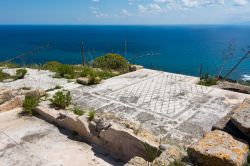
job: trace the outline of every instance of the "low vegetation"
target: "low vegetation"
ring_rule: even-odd
[[[209,77],[211,78],[201,79],[198,84],[198,85],[209,86],[217,85],[217,81],[219,81],[215,78]]]
[[[112,54],[110,53],[103,56],[98,57],[94,60],[93,65],[94,67],[103,69],[104,70],[113,70],[118,71],[123,73],[128,72],[129,68],[129,64],[127,60],[122,56],[117,54]]]
[[[81,116],[85,113],[84,112],[80,107],[74,107],[71,111],[76,115]]]
[[[9,74],[5,73],[1,70],[0,71],[0,82],[1,82],[6,79],[12,78]]]
[[[116,74],[114,74],[114,72],[110,70],[105,68],[106,69],[94,68],[93,66],[89,65],[83,66],[75,65],[61,64],[61,63],[54,61],[50,61],[52,62],[48,62],[42,66],[42,69],[47,70],[49,70],[56,73],[56,75],[55,77],[61,78],[74,79],[80,77],[88,77],[90,81],[89,80],[89,85],[96,84],[98,84],[101,80],[110,78],[115,76],[119,74],[119,72]]]
[[[60,109],[64,109],[71,104],[71,97],[70,92],[61,91],[57,91],[59,92],[56,92],[50,100],[50,101],[52,105],[53,106]]]
[[[0,67],[14,68],[18,68],[20,66],[18,64],[10,63],[1,63],[0,61]]]
[[[202,75],[199,82],[198,81],[198,85],[209,86],[217,85],[218,79],[212,76],[211,76],[207,73],[203,75]]]
[[[250,150],[249,148],[248,159],[247,157],[248,165],[246,166],[250,166]]]
[[[16,77],[15,75],[16,79],[23,79],[27,73],[27,70],[25,69],[18,69],[16,72]]]
[[[85,77],[89,78],[89,85],[96,84],[100,83],[101,80],[110,78],[129,71],[129,64],[127,60],[122,56],[117,54],[105,54],[105,55],[98,57],[94,60],[92,64],[88,64],[84,66],[79,65],[75,65],[63,64],[59,62],[55,61],[50,61],[46,63],[43,65],[38,65],[34,64],[25,66],[28,67],[41,70],[48,70],[56,73],[55,77],[58,78],[74,79],[80,77]],[[25,74],[27,73],[27,69],[18,69],[17,72],[16,76],[12,77],[4,73],[0,70],[0,81],[3,81],[5,79],[11,78],[15,80],[24,78]],[[0,63],[0,66],[2,66],[10,68],[16,68],[20,66],[10,63]]]
[[[147,159],[149,162],[153,162],[161,153],[161,152],[158,148],[152,147],[148,144],[146,142],[142,144],[144,145],[142,146],[144,146],[147,157]]]
[[[94,111],[89,111],[88,114],[88,120],[91,121],[94,119],[96,112]]]
[[[16,75],[14,76],[12,76],[6,73],[1,70],[0,71],[0,82],[1,82],[7,79],[13,79],[14,80],[23,79],[26,74],[27,74],[27,70],[25,69],[20,69],[16,70]]]
[[[25,96],[25,99],[22,106],[23,107],[23,111],[20,113],[23,115],[27,115],[31,116],[35,115],[35,108],[38,106],[39,102],[39,98],[37,97]]]

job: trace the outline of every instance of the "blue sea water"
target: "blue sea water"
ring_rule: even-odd
[[[31,54],[15,60],[16,63],[26,64],[35,63],[44,63],[47,61],[55,60],[60,62],[74,64],[81,63],[81,42],[84,41],[86,60],[90,61],[96,57],[109,52],[121,54],[125,56],[133,63],[139,64],[148,68],[190,75],[197,76],[199,73],[199,68],[202,63],[203,70],[213,75],[217,75],[223,63],[223,52],[232,41],[236,50],[234,57],[229,60],[224,68],[223,74],[244,55],[241,49],[246,48],[250,43],[250,26],[213,25],[173,26],[91,26],[47,25],[49,26],[41,25],[25,25],[21,26],[15,25],[2,25],[0,28],[0,61],[14,57],[19,54],[49,43],[50,47],[41,51]],[[250,58],[242,63],[239,67],[230,77],[236,79],[240,78],[243,75],[250,75]],[[126,54],[125,51],[125,40],[126,42]]]

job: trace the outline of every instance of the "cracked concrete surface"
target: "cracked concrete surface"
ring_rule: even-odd
[[[93,145],[92,146],[83,142],[83,140],[62,129],[59,129],[53,125],[46,122],[38,118],[34,117],[17,117],[18,110],[19,109],[8,112],[0,113],[0,166],[33,166],[37,165],[42,166],[72,166],[70,165],[79,166],[97,166],[122,165],[122,163],[117,162],[104,152]]]

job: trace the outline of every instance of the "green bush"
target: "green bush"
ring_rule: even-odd
[[[217,79],[215,78],[205,78],[207,79],[203,79],[199,81],[198,85],[209,86],[216,85],[217,83]]]
[[[59,91],[54,94],[56,95],[53,95],[52,99],[50,99],[51,104],[56,107],[60,109],[64,109],[68,106],[70,105],[71,101],[71,97],[70,92],[66,92],[66,93],[62,91]]]
[[[91,121],[94,119],[96,112],[94,111],[89,111],[88,114],[88,120]]]
[[[122,56],[117,54],[112,54],[110,53],[103,56],[98,57],[94,60],[93,65],[94,67],[99,68],[106,70],[114,70],[122,72],[127,72],[129,68],[129,64],[127,60],[123,57]]]
[[[62,77],[66,78],[71,79],[75,77],[74,68],[73,66],[64,64],[62,66],[61,64],[58,68],[57,74],[58,73],[60,77]]]
[[[85,113],[84,112],[81,108],[77,107],[74,107],[72,110],[73,113],[77,115],[81,116]]]
[[[89,66],[84,66],[82,69],[81,73],[80,74],[81,77],[88,77],[90,79],[89,84],[90,85],[101,83],[99,82],[103,79],[107,79],[112,77],[115,75],[112,72],[108,71],[104,71],[95,69]]]
[[[82,69],[82,70],[80,74],[81,77],[85,77],[90,76],[94,77],[98,75],[97,74],[95,70],[91,67],[88,66],[84,66]]]
[[[27,70],[25,69],[18,69],[16,72],[16,79],[23,79],[26,74],[27,74]]]
[[[39,98],[29,96],[25,96],[25,99],[22,106],[23,107],[23,111],[22,114],[27,115],[33,116],[35,113],[34,111],[37,106],[38,106],[39,102]]]
[[[2,67],[13,68],[18,68],[19,66],[19,65],[12,63],[0,63],[1,68]]]
[[[11,76],[9,74],[5,73],[1,70],[0,71],[0,82],[6,79],[11,78]]]
[[[57,72],[59,67],[62,65],[62,64],[56,61],[51,61],[47,62],[47,63],[43,65],[42,69],[44,70],[48,70],[53,72]]]

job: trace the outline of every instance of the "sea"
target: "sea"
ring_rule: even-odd
[[[250,26],[246,25],[171,25],[153,25],[151,26],[137,25],[45,25],[0,25],[0,61],[4,61],[14,58],[13,63],[24,64],[43,64],[49,61],[57,61],[69,64],[81,64],[82,52],[81,45],[84,44],[85,61],[91,63],[93,59],[106,53],[116,53],[125,56],[131,64],[137,64],[142,65],[146,68],[195,76],[199,76],[201,69],[203,73],[207,73],[214,76],[219,74],[223,76],[239,61],[250,48]],[[229,77],[233,79],[242,79],[246,80],[250,79],[250,57],[242,62],[239,66]]]

